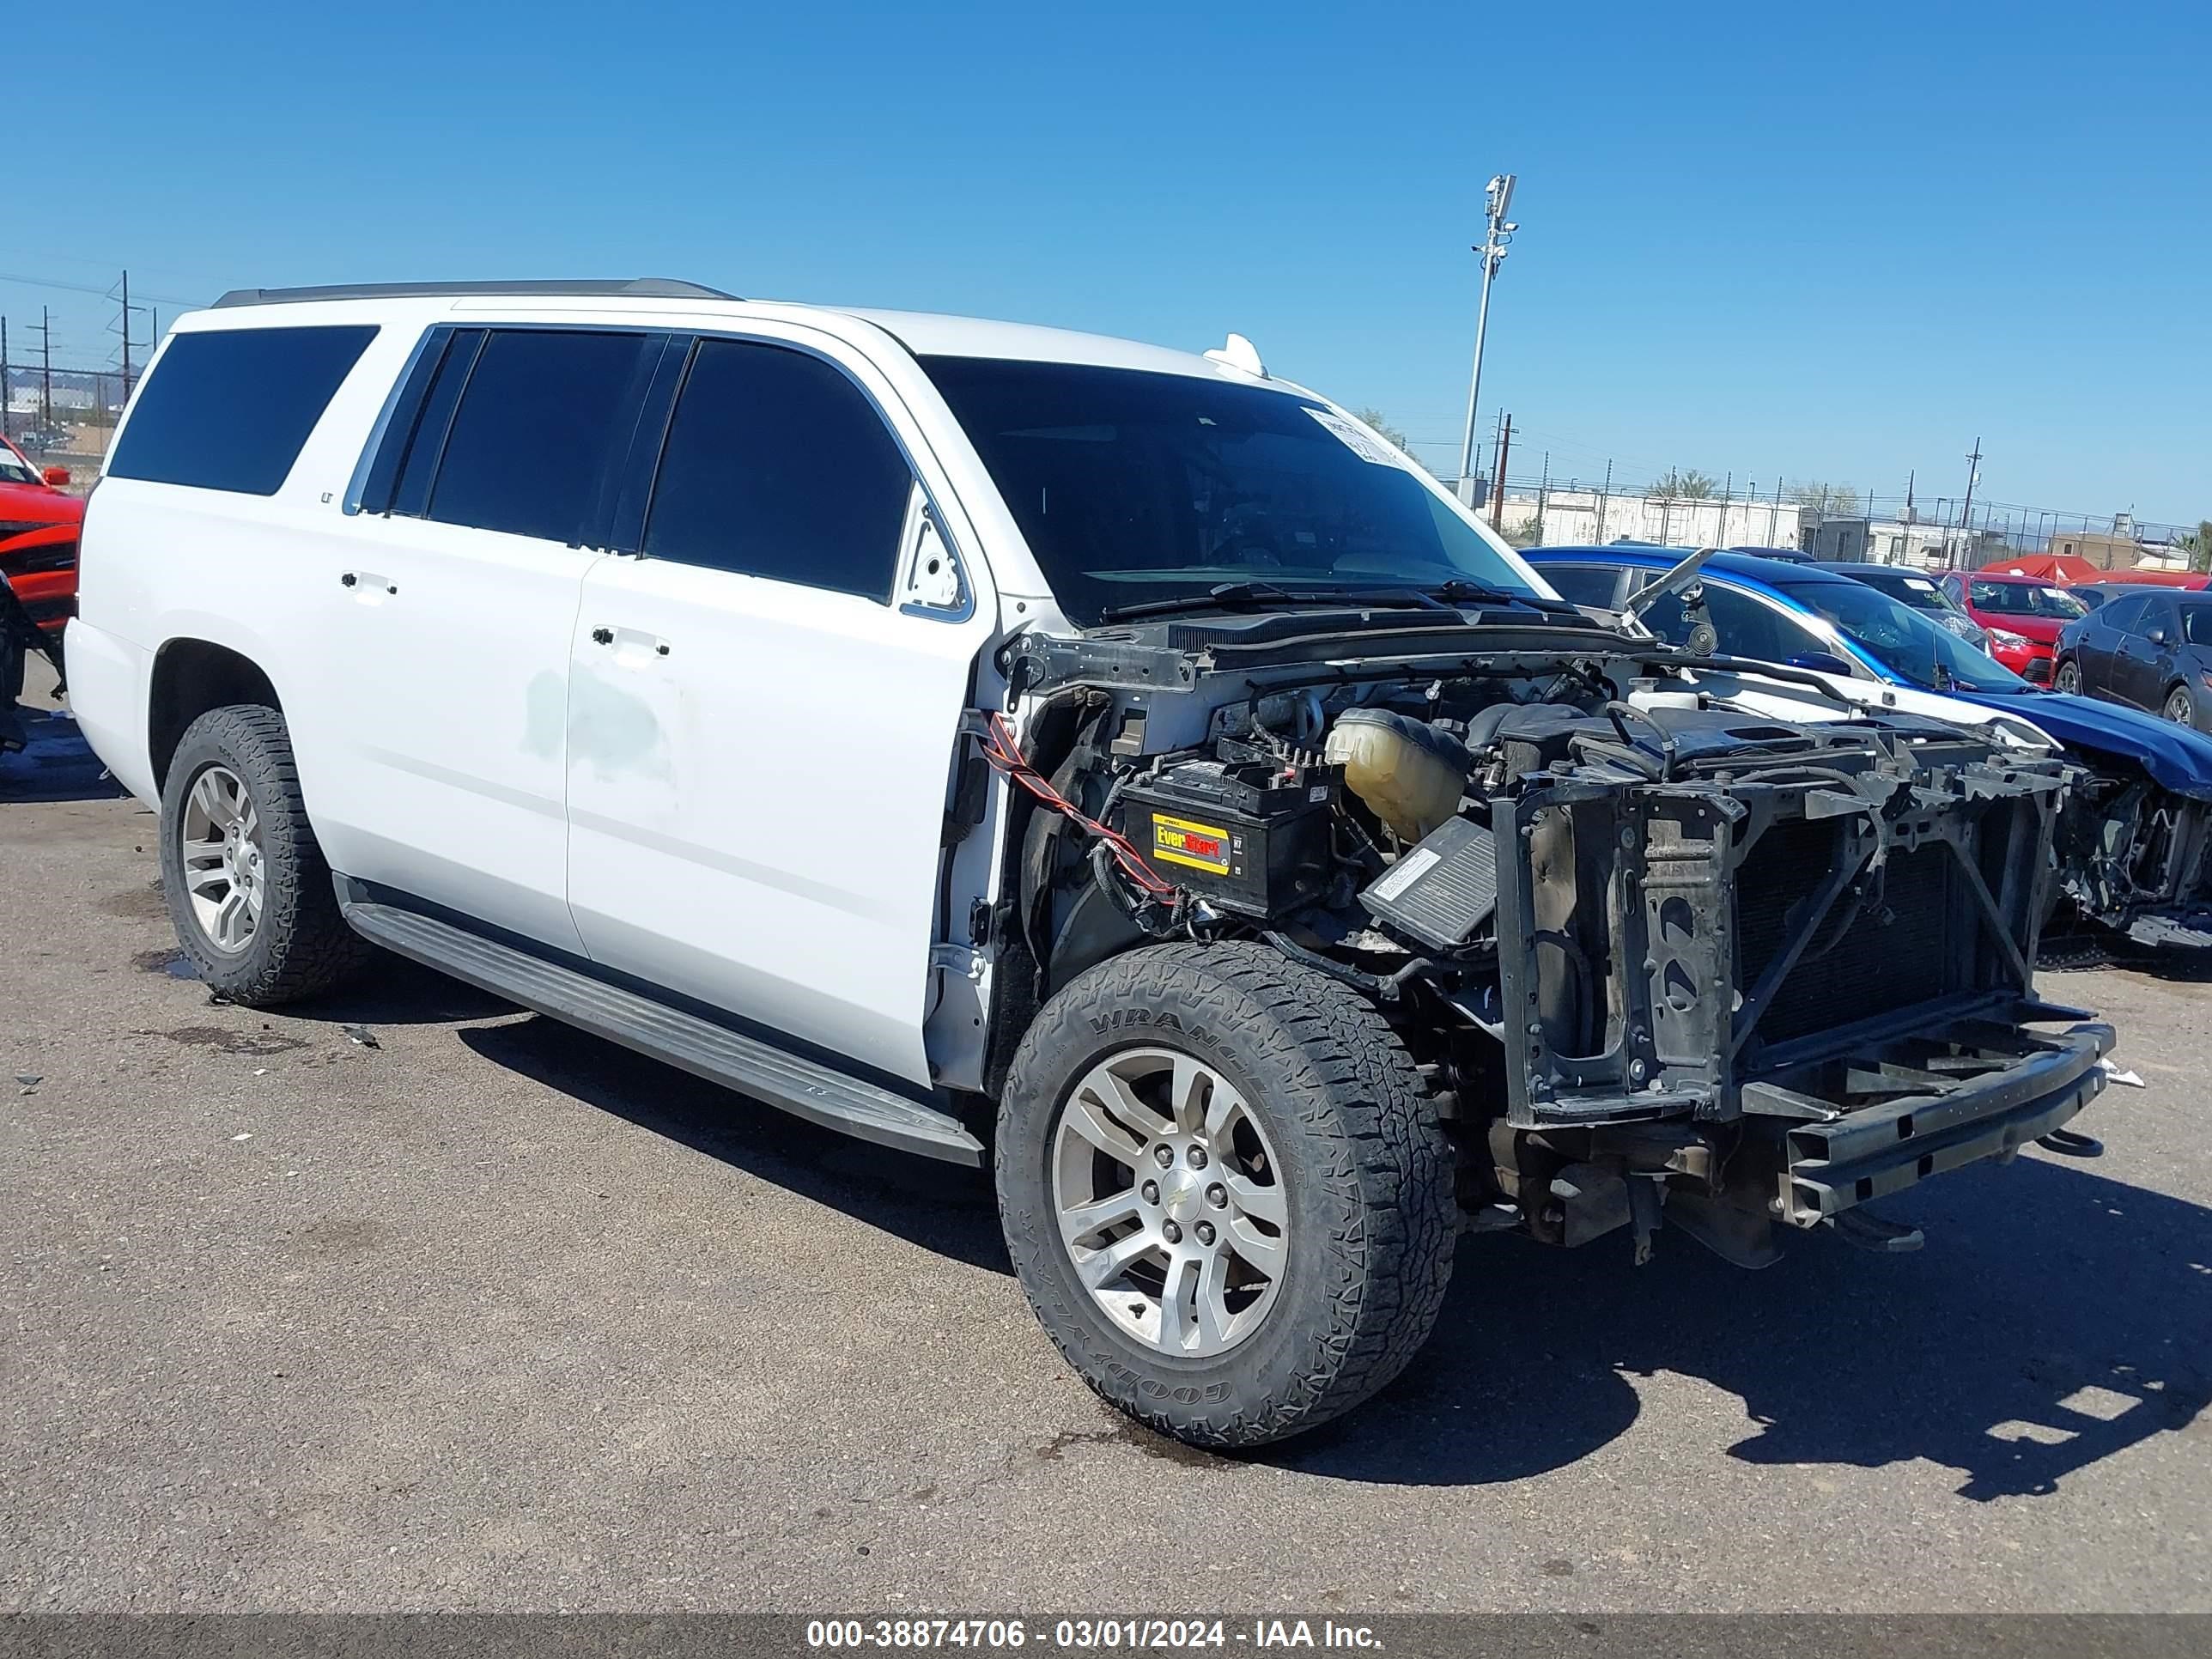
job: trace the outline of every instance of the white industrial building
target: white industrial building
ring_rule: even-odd
[[[1528,526],[1528,533],[1549,544],[1599,544],[1622,539],[1685,546],[1801,548],[1819,516],[1814,509],[1786,502],[1627,495],[1566,488],[1537,494],[1508,492],[1499,522],[1510,535]]]

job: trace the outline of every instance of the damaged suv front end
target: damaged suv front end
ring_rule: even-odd
[[[2037,1000],[2031,981],[2063,765],[2003,750],[1977,733],[1915,717],[1776,719],[1787,685],[1761,682],[1752,709],[1739,678],[1698,675],[1668,649],[1522,604],[1469,609],[1443,623],[1398,611],[1182,623],[1018,640],[1010,664],[1059,793],[1127,842],[1158,884],[1139,888],[1066,815],[1042,811],[1027,819],[1022,905],[1011,920],[1042,996],[1114,952],[1159,939],[1259,939],[1370,996],[1430,1074],[1459,1158],[1459,1201],[1471,1227],[1514,1227],[1559,1245],[1631,1228],[1639,1261],[1667,1224],[1747,1267],[1774,1261],[1784,1231],[1833,1224],[1854,1243],[1906,1249],[1917,1235],[1853,1212],[1859,1204],[2054,1133],[2101,1091],[2111,1029]]]
[[[1093,1388],[1148,1423],[1204,1444],[1257,1444],[1346,1410],[1401,1367],[1438,1315],[1458,1231],[1512,1230],[1558,1246],[1626,1233],[1639,1261],[1673,1229],[1747,1267],[1771,1262],[1790,1237],[1825,1226],[1875,1249],[1910,1249],[1919,1235],[1860,1207],[1929,1176],[2051,1136],[2101,1090],[2110,1029],[2038,1000],[2031,985],[2066,763],[2042,743],[1838,697],[1816,676],[1713,661],[1577,611],[1379,434],[1310,393],[1268,381],[1247,348],[1209,367],[922,357],[1036,564],[1042,591],[1018,595],[972,766],[955,776],[952,845],[985,820],[981,764],[1005,776],[992,890],[966,917],[988,956],[988,1039],[975,1088],[997,1101],[994,1161],[1010,1253],[1038,1316]]]

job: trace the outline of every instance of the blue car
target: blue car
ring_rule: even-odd
[[[1640,607],[1642,622],[1659,635],[1701,654],[1745,658],[1821,674],[1856,701],[1875,702],[1883,685],[1936,694],[2025,719],[2057,740],[2088,775],[2069,793],[2057,830],[2060,884],[2081,917],[2148,943],[2212,945],[2212,739],[2190,728],[2107,702],[2042,690],[1873,586],[1829,571],[1729,552],[1711,554],[1688,586]],[[1561,596],[1577,605],[1617,611],[1691,554],[1692,550],[1613,546],[1538,547],[1523,555]]]

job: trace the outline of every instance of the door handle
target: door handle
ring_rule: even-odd
[[[598,625],[592,629],[590,637],[596,645],[615,647],[617,659],[635,662],[641,655],[650,654],[664,658],[671,655],[671,646],[666,641],[638,629]]]
[[[339,583],[355,596],[373,602],[380,602],[381,597],[398,594],[398,586],[384,576],[372,572],[348,570],[340,574]]]

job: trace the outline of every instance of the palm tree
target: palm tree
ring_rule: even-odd
[[[1711,499],[1715,494],[1714,481],[1710,476],[1694,469],[1671,468],[1653,483],[1649,493],[1654,496],[1693,500]]]

